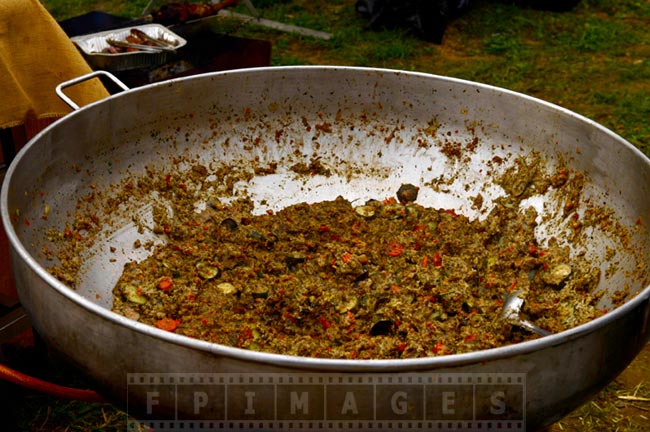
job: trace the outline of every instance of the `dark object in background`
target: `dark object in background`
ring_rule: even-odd
[[[130,19],[113,15],[99,11],[93,11],[86,14],[72,18],[59,22],[59,24],[66,34],[71,37],[88,34],[101,31],[115,29],[127,26]]]
[[[441,44],[447,25],[469,7],[476,0],[357,0],[355,4],[356,11],[369,20],[368,28],[372,30],[395,29],[399,28],[404,29],[423,39],[437,44]],[[581,0],[515,0],[501,1],[508,2],[537,9],[561,12],[572,10]]]
[[[448,23],[470,4],[470,0],[413,0],[409,1],[401,0],[357,0],[355,5],[356,11],[369,20],[368,28],[372,30],[392,29],[401,28],[411,32],[425,40],[440,44]]]
[[[581,0],[519,0],[514,3],[532,7],[535,9],[552,11],[561,12],[569,11],[573,9]]]

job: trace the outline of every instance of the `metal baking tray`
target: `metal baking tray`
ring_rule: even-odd
[[[187,41],[160,24],[145,24],[106,31],[80,36],[72,37],[71,40],[79,49],[91,68],[112,71],[121,71],[141,68],[154,67],[166,63],[174,53],[169,51],[154,52],[148,51],[138,51],[122,53],[108,53],[103,51],[109,47],[107,39],[114,39],[123,42],[134,28],[142,31],[151,37],[172,43],[178,49],[186,45]]]

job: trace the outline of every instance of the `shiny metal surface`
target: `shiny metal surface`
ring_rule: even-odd
[[[502,308],[501,315],[505,321],[513,325],[524,328],[527,330],[542,336],[549,336],[551,333],[535,325],[527,320],[523,319],[520,315],[524,302],[521,291],[516,290],[508,294]]]
[[[650,219],[650,161],[626,141],[597,124],[574,113],[530,97],[479,84],[423,74],[347,67],[286,67],[223,72],[155,84],[116,95],[71,114],[39,134],[16,156],[1,190],[2,221],[10,239],[13,269],[21,301],[38,332],[51,346],[96,381],[100,390],[117,401],[125,401],[128,372],[265,372],[380,373],[403,374],[415,372],[526,373],[525,411],[527,431],[550,425],[595,394],[629,364],[650,337],[650,295],[647,262]],[[127,174],[144,174],[146,167],[163,167],[181,153],[207,164],[241,164],[254,159],[287,163],[317,154],[334,172],[333,177],[303,179],[281,170],[277,175],[257,176],[247,184],[237,184],[235,193],[250,193],[260,210],[281,208],[294,202],[330,199],[340,194],[353,201],[392,195],[402,182],[422,184],[444,178],[446,190],[421,190],[418,203],[455,209],[471,217],[481,217],[469,198],[481,192],[487,209],[502,191],[486,173],[498,170],[488,163],[497,155],[505,161],[504,168],[534,149],[555,162],[560,155],[591,177],[587,197],[608,204],[634,236],[626,247],[594,229],[585,253],[606,268],[612,258],[617,263],[600,286],[608,292],[600,306],[611,308],[611,295],[626,286],[637,295],[601,318],[574,329],[517,345],[467,354],[407,360],[325,360],[258,353],[198,341],[146,326],[110,312],[111,290],[126,260],[145,257],[146,251],[132,248],[134,240],[156,239],[137,231],[133,218],[146,225],[150,219],[150,202],[136,202],[114,215],[124,223],[106,232],[105,240],[85,257],[85,270],[78,288],[72,291],[44,270],[51,264],[42,253],[47,229],[60,229],[75,212],[76,202],[92,188],[108,188]],[[448,159],[436,145],[420,146],[418,139],[446,142],[451,137],[463,146],[478,141],[478,148],[462,158]],[[543,242],[551,237],[566,238],[566,227],[558,219],[541,223],[537,233]],[[531,200],[530,204],[546,214],[559,203]],[[179,400],[178,410],[191,411],[190,400]],[[42,218],[44,204],[52,206],[47,220]],[[320,124],[331,133],[303,126]],[[109,254],[107,244],[116,247],[118,254]]]

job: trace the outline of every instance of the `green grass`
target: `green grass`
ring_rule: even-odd
[[[126,432],[129,418],[126,413],[108,404],[97,404],[51,398],[39,395],[32,395],[24,398],[25,404],[17,414],[20,420],[17,426],[22,430],[35,432],[42,431],[71,431],[87,431]]]
[[[139,16],[143,11],[149,2],[148,0],[119,0],[115,1],[111,0],[41,0],[41,2],[54,17],[56,19],[60,21],[69,18],[81,15],[88,12],[95,11],[102,11],[116,15],[132,17]]]
[[[556,424],[551,432],[563,431],[584,432],[608,431],[633,432],[647,430],[648,420],[646,414],[650,393],[647,383],[639,383],[633,388],[626,388],[614,381],[593,399]]]

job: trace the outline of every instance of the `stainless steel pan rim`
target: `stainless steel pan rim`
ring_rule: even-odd
[[[67,118],[67,117],[49,126],[35,137],[17,155],[13,164],[9,167],[0,197],[2,221],[10,243],[22,260],[41,278],[62,295],[105,320],[141,333],[179,345],[215,354],[253,362],[307,369],[332,370],[349,372],[360,371],[369,372],[419,370],[455,366],[504,357],[510,357],[553,346],[595,331],[622,317],[628,312],[638,307],[650,298],[650,286],[620,307],[593,321],[560,333],[540,339],[488,350],[438,357],[392,360],[345,360],[299,357],[252,351],[210,343],[175,334],[133,321],[99,306],[80,295],[49,274],[27,251],[19,239],[10,220],[10,215],[8,207],[9,182],[18,163],[27,154],[38,139]],[[257,68],[239,71],[231,71],[206,74],[216,79],[222,76],[245,73],[283,70],[292,71],[305,69],[358,70],[376,73],[417,75],[460,83],[470,83],[469,81],[415,72],[406,72],[383,69],[330,66],[289,66],[285,67]],[[650,166],[650,161],[641,151],[609,130],[591,120],[556,105],[525,95],[495,87],[471,82],[471,84],[483,88],[513,94],[569,115],[616,138],[627,150],[635,153]],[[88,106],[70,115],[77,115],[85,109],[110,99],[124,97],[138,91],[134,89],[127,92],[113,96]],[[176,82],[193,79],[197,77],[189,77],[151,85],[146,87],[159,86],[172,86]]]

